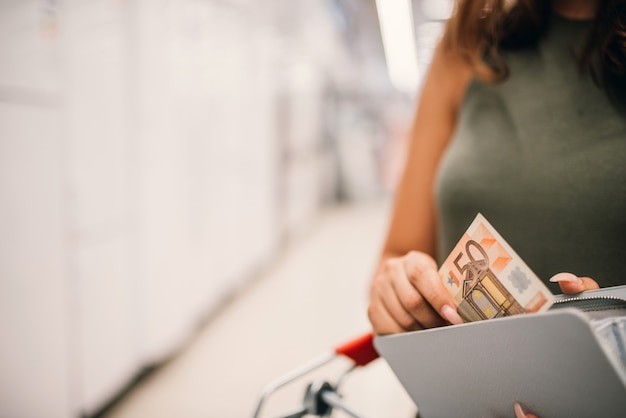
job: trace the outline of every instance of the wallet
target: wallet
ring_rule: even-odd
[[[376,337],[374,343],[418,408],[421,418],[446,417],[514,417],[513,404],[520,401],[527,413],[531,412],[542,418],[569,417],[626,417],[626,285],[582,293],[575,296],[557,295],[555,304],[548,312],[533,314],[525,314],[407,333]]]

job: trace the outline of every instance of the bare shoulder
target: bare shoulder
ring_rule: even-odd
[[[468,86],[473,76],[473,72],[469,63],[460,54],[445,47],[441,40],[434,51],[432,62],[426,78],[422,95],[426,101],[430,102],[434,101],[445,107],[450,111],[456,111],[462,101]]]
[[[470,64],[459,54],[445,47],[444,43],[440,41],[436,48],[420,95],[413,127],[412,137],[414,143],[431,144],[412,148],[416,152],[424,152],[422,146],[435,146],[434,152],[440,153],[449,140],[456,125],[458,112],[473,74]],[[436,158],[436,155],[431,155],[431,158]]]

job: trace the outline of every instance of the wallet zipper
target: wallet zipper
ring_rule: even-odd
[[[555,301],[551,309],[556,309],[570,307],[574,307],[586,311],[596,311],[616,309],[626,309],[626,299],[614,296],[606,295],[608,296],[588,296],[570,297]]]

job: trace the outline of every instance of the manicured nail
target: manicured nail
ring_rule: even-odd
[[[452,324],[457,325],[461,324],[465,321],[460,317],[455,309],[449,305],[444,305],[442,309],[441,310],[442,316]]]
[[[582,284],[582,279],[575,275],[571,273],[562,272],[564,273],[559,273],[550,278],[549,281],[555,283],[559,283],[564,282],[571,283]]]
[[[516,418],[521,418],[526,417],[526,415],[520,403],[518,402],[517,401],[514,405],[515,415],[516,413]]]

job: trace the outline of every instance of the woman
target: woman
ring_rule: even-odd
[[[559,284],[561,292],[572,293],[626,282],[626,249],[626,127],[626,4],[622,1],[552,0],[548,1],[460,0],[434,55],[419,101],[405,171],[397,192],[386,243],[372,285],[368,314],[376,334],[387,334],[462,323],[451,297],[438,279],[437,261],[442,262],[479,211],[485,216],[541,279]],[[515,414],[524,416],[518,404]]]

